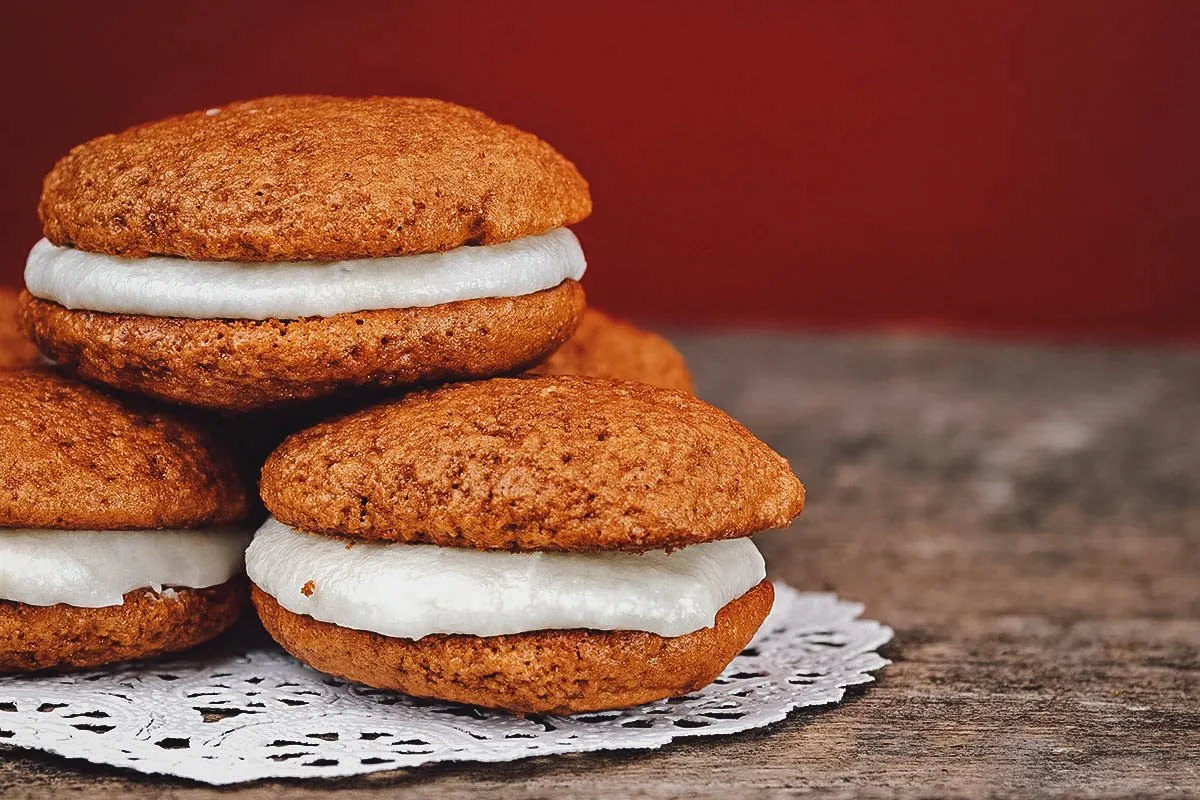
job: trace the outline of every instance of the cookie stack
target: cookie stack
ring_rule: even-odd
[[[587,185],[573,165],[542,140],[471,110],[433,99],[272,97],[175,117],[88,142],[64,157],[46,179],[40,207],[45,236],[30,253],[20,305],[21,328],[60,369],[103,390],[45,369],[0,380],[22,409],[1,421],[0,434],[13,442],[0,467],[9,496],[0,508],[0,670],[79,666],[163,653],[212,637],[235,618],[244,535],[226,529],[251,513],[236,462],[212,433],[173,406],[199,407],[244,462],[279,444],[261,470],[261,496],[272,515],[245,554],[255,608],[267,629],[287,650],[318,669],[377,687],[521,712],[569,712],[622,707],[691,691],[713,680],[753,635],[772,605],[772,589],[750,534],[789,523],[803,506],[804,491],[784,460],[726,415],[693,397],[687,364],[667,341],[585,307],[583,250],[570,228],[592,209]],[[51,471],[72,475],[66,490],[49,489]]]

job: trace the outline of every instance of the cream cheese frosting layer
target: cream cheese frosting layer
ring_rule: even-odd
[[[42,238],[30,251],[25,270],[25,284],[32,295],[70,308],[102,312],[199,319],[291,319],[332,316],[361,311],[433,306],[456,301],[532,294],[582,277],[587,265],[579,242],[569,229],[560,228],[538,235],[489,246],[464,246],[446,252],[334,262],[297,262],[255,263],[194,261],[171,257],[124,258],[57,246]]]
[[[221,584],[242,572],[244,551],[251,537],[249,531],[228,529],[129,531],[80,531],[5,529],[0,530],[0,599],[38,606],[60,604],[90,608],[122,605],[124,593],[143,588],[161,591],[163,587],[204,588]]]
[[[555,629],[636,630],[672,638],[714,625],[718,610],[764,580],[765,563],[751,540],[740,539],[697,544],[671,552],[520,553],[400,543],[355,542],[297,531],[271,518],[259,529],[245,557],[249,578],[287,610],[333,624],[398,638],[417,639],[430,634],[464,634],[489,636]]]

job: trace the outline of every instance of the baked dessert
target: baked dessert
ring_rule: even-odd
[[[7,289],[0,289],[0,370],[12,369],[37,365],[40,361],[37,349],[21,332],[18,322],[18,293]]]
[[[45,180],[39,210],[46,238],[35,245],[27,261],[21,323],[44,354],[87,379],[189,405],[242,412],[349,391],[481,378],[519,370],[542,359],[570,337],[586,304],[578,281],[586,266],[580,245],[567,226],[585,218],[592,208],[587,185],[573,165],[540,139],[460,106],[433,99],[282,96],[243,102],[162,120],[84,143],[58,162]]]
[[[527,374],[542,375],[577,375],[638,381],[666,388],[693,392],[692,376],[683,357],[666,338],[592,308],[588,308],[571,338],[541,363],[528,370]]]
[[[272,516],[256,535],[246,555],[254,603],[267,630],[285,649],[317,669],[379,688],[525,713],[570,713],[624,707],[687,693],[711,682],[749,641],[772,607],[773,590],[749,534],[788,524],[803,508],[804,490],[785,460],[727,415],[684,392],[630,382],[578,377],[547,376],[483,381],[420,392],[294,433],[271,455],[262,471],[261,495]]]
[[[246,489],[226,448],[197,422],[110,395],[43,368],[0,372],[0,516],[0,672],[98,666],[185,649],[215,636],[235,622],[245,598],[242,555],[249,539],[246,517],[250,507]]]

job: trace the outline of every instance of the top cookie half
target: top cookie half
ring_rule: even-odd
[[[742,536],[786,525],[804,508],[804,489],[785,459],[727,415],[687,393],[631,382],[565,375],[465,383],[417,393],[308,428],[288,438],[268,459],[261,473],[261,495],[268,509],[284,524],[306,531],[369,540],[399,541],[481,549],[586,551],[665,549]]]
[[[446,251],[462,245],[496,244],[575,223],[591,213],[588,185],[570,161],[535,136],[500,123],[475,110],[435,99],[281,96],[260,99],[173,117],[88,141],[60,160],[45,180],[39,208],[45,235],[53,244],[99,253],[127,256],[167,255],[205,261],[329,261]]]
[[[100,390],[44,368],[0,371],[0,528],[115,530],[212,527],[236,523],[248,517],[251,508],[245,485],[229,448],[203,420]]]

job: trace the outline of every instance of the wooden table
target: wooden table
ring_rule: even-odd
[[[700,394],[727,409],[788,456],[810,490],[810,507],[794,529],[759,537],[773,576],[803,588],[828,589],[866,603],[868,615],[893,625],[898,635],[886,652],[894,661],[877,682],[833,709],[799,713],[765,731],[678,743],[659,752],[547,758],[504,765],[444,766],[335,782],[267,783],[226,791],[11,751],[0,753],[0,797],[15,798],[110,792],[134,797],[419,796],[755,796],[787,791],[827,796],[1129,795],[1200,796],[1200,351],[1004,348],[920,339],[758,337],[680,337],[697,374]]]

